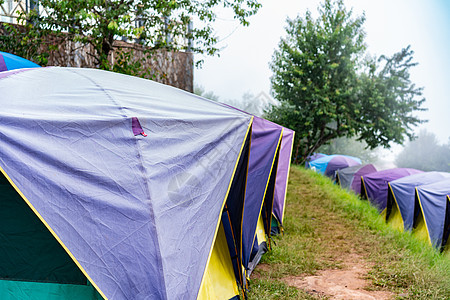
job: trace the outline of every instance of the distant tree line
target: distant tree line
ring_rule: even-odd
[[[404,167],[413,168],[425,171],[441,171],[450,172],[450,140],[445,144],[440,144],[435,134],[432,133],[425,130],[421,130],[416,140],[408,142],[402,152],[396,157],[395,164],[399,167]]]

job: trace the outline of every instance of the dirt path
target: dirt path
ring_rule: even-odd
[[[450,299],[450,281],[448,263],[440,258],[422,251],[416,255],[413,249],[421,249],[415,241],[407,241],[411,237],[387,229],[375,210],[370,208],[367,203],[356,198],[330,183],[328,179],[300,168],[293,167],[290,174],[284,223],[284,235],[273,237],[274,244],[271,251],[267,253],[252,274],[250,279],[249,300],[312,299],[438,299]],[[433,266],[432,260],[441,263]],[[405,247],[410,244],[411,250]]]
[[[312,295],[334,299],[376,299],[385,300],[393,298],[393,294],[385,291],[375,291],[365,290],[370,286],[370,282],[364,278],[367,273],[369,268],[368,264],[364,261],[360,255],[354,254],[349,254],[344,260],[341,269],[320,270],[315,276],[290,276],[283,278],[283,281],[290,286],[303,290]]]

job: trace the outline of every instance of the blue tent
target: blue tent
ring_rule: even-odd
[[[17,69],[30,68],[34,68],[41,67],[35,63],[23,58],[9,53],[3,52],[0,51],[0,72],[5,71]]]
[[[310,164],[310,162],[325,156],[327,156],[327,154],[319,153],[314,153],[307,157],[307,158],[305,162],[305,168],[310,168],[309,162]]]
[[[337,170],[361,164],[361,160],[355,157],[344,155],[326,155],[328,156],[321,157],[310,162],[309,163],[309,167],[320,173],[330,177],[334,178],[335,174]]]
[[[420,228],[424,228],[426,232],[428,241],[435,247],[441,250],[446,246],[450,230],[450,179],[446,179],[444,180],[427,185],[420,186],[416,188],[416,195],[419,205],[420,210],[417,213],[418,216],[414,225],[415,229],[420,235]]]
[[[414,222],[415,200],[415,187],[425,185],[437,182],[449,177],[450,177],[450,173],[440,172],[426,172],[424,173],[420,173],[400,178],[389,183],[386,213],[386,221],[401,230],[411,230]]]

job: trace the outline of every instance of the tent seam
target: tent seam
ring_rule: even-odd
[[[405,229],[404,219],[401,211],[399,207],[398,203],[396,199],[395,194],[391,186],[390,182],[388,182],[388,187],[392,194],[394,199],[394,201],[396,205],[402,219],[403,230],[404,229]],[[386,222],[388,221],[386,218]]]
[[[424,212],[422,206],[419,194],[417,188],[417,187],[415,188],[417,195],[417,197],[422,214],[423,220],[424,218],[425,226],[427,231],[428,239],[429,243],[432,245],[431,237],[429,233],[428,226]]]
[[[282,215],[281,219],[281,225],[283,228],[283,223],[285,211],[286,203],[287,191],[288,183],[290,172],[291,163],[293,148],[295,135],[295,131],[293,131],[291,147],[289,159],[288,170],[286,180],[286,185],[285,189],[284,202]]]
[[[281,141],[283,132],[283,128],[280,133],[280,137],[278,139],[277,148],[276,146],[272,161],[270,170],[269,175],[267,178],[265,188],[263,195],[259,212],[257,222],[259,219],[260,214],[261,216],[263,205],[264,207],[264,201],[267,191],[269,183],[272,173],[276,156],[278,150],[281,145]],[[250,253],[252,248],[253,250],[255,238],[257,234],[256,228],[258,227],[256,226],[252,241],[252,245],[250,249]]]
[[[150,210],[151,211],[150,216],[153,222],[156,236],[157,245],[156,250],[158,254],[159,260],[158,266],[162,272],[162,285],[164,289],[164,294],[166,300],[167,298],[167,291],[165,281],[165,274],[162,260],[162,256],[160,250],[160,241],[158,231],[156,224],[155,214],[154,212],[153,205],[151,205],[151,200],[148,182],[147,182],[146,178],[148,178],[147,174],[146,169],[143,163],[141,150],[138,143],[138,139],[133,139],[136,151],[137,151],[139,161],[141,168],[142,177],[144,184],[146,187],[146,194]],[[122,113],[122,117],[127,120],[130,118],[125,112],[123,107],[119,103],[111,94],[90,77],[79,73],[71,69],[67,70],[73,73],[90,81],[102,91],[120,111]],[[120,290],[122,288],[119,286]]]
[[[252,126],[254,117],[252,116],[248,125],[247,130],[242,142],[240,151],[238,156],[236,160],[232,175],[229,182],[227,192],[222,203],[222,205],[218,218],[212,243],[210,247],[209,253],[205,266],[199,288],[196,299],[198,299],[200,290],[204,282],[206,273],[207,267],[210,261],[214,244],[214,242],[217,236],[217,234],[221,220],[222,212],[229,194],[231,187],[237,168],[238,165],[242,155],[242,152],[247,141],[247,138],[249,134],[249,132]]]

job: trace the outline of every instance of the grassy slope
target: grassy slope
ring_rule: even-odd
[[[304,291],[288,286],[281,279],[288,276],[302,276],[312,274],[321,269],[338,268],[342,266],[342,258],[351,253],[357,253],[373,266],[368,275],[368,279],[373,283],[371,288],[388,290],[407,298],[416,299],[450,299],[450,259],[438,254],[427,245],[409,234],[397,232],[385,224],[373,207],[337,186],[332,184],[329,179],[299,167],[291,167],[284,224],[285,230],[284,236],[275,238],[276,246],[272,246],[272,251],[263,257],[262,266],[257,267],[251,281],[249,299],[315,299]]]

